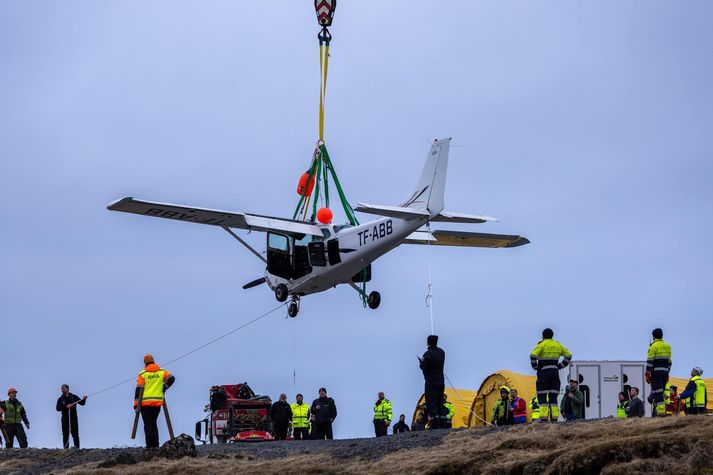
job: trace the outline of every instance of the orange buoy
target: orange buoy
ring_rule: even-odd
[[[310,196],[314,188],[316,179],[315,177],[310,178],[308,172],[305,172],[301,177],[297,188],[297,192],[300,196],[304,195],[305,196]],[[309,180],[309,187],[308,185]]]
[[[323,224],[330,224],[333,218],[333,214],[332,211],[328,208],[320,208],[317,212],[317,218],[319,222]]]

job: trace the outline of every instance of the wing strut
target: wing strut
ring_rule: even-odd
[[[222,227],[224,230],[238,241],[245,247],[260,259],[266,264],[268,264],[267,263],[266,259],[253,248],[242,239],[229,228],[227,227]]]

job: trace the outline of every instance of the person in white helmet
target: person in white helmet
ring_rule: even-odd
[[[686,415],[695,415],[705,413],[707,402],[707,392],[705,383],[701,378],[704,370],[700,367],[694,367],[691,371],[691,378],[688,383],[685,390],[681,393],[679,397],[681,400],[685,400],[686,408]]]

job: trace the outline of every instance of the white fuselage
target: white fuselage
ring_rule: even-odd
[[[344,284],[352,282],[352,277],[380,257],[401,244],[404,239],[427,223],[428,215],[408,220],[394,217],[386,217],[367,223],[351,227],[344,228],[335,233],[333,226],[320,226],[329,231],[330,235],[325,241],[338,240],[341,262],[331,265],[327,262],[324,266],[313,266],[311,273],[297,279],[286,279],[266,272],[265,277],[269,286],[274,289],[280,284],[285,284],[291,294],[304,295],[325,291],[339,284]]]

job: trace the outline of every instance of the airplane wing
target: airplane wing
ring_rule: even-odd
[[[107,205],[109,210],[118,211],[142,215],[216,226],[227,228],[235,228],[265,232],[270,231],[276,231],[299,237],[307,235],[323,236],[320,228],[316,225],[301,221],[257,215],[239,212],[215,210],[171,204],[136,200],[131,197],[126,197]]]
[[[426,231],[417,231],[409,236],[402,242],[406,244],[415,244],[445,246],[480,247],[491,248],[504,248],[516,247],[530,243],[527,238],[515,235],[507,235],[467,232],[444,230],[436,230],[430,234]]]

